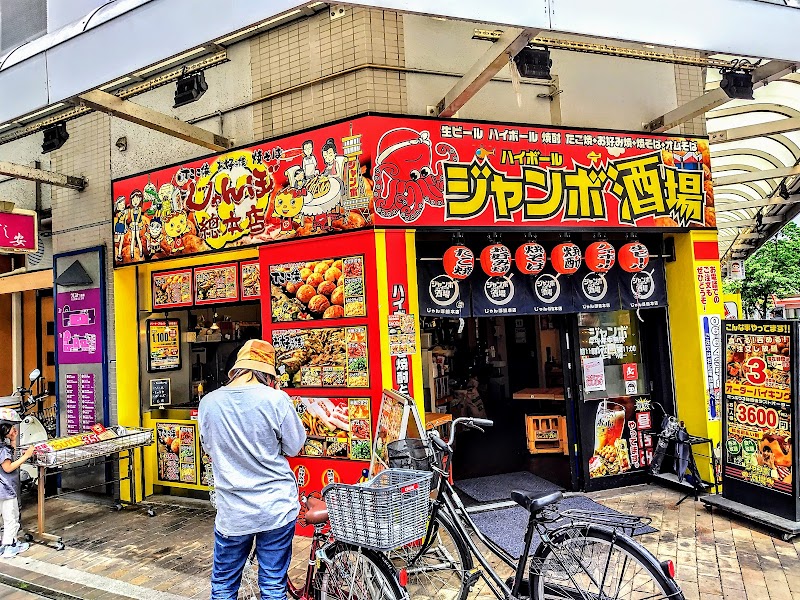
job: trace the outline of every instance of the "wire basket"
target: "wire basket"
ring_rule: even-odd
[[[153,443],[153,430],[128,427],[115,426],[109,428],[116,433],[117,437],[91,444],[54,450],[37,452],[30,460],[34,465],[49,467],[60,467],[72,463],[84,461],[121,452],[132,448],[150,445]],[[19,447],[16,455],[20,457],[27,447]],[[55,442],[49,439],[47,443]]]
[[[383,471],[369,481],[358,485],[330,484],[323,491],[323,498],[327,504],[332,532],[337,540],[379,551],[388,551],[421,539],[425,533],[428,520],[432,472],[398,469],[389,469]]]
[[[435,466],[449,473],[447,455],[436,447],[425,440],[417,438],[405,438],[387,444],[389,467],[399,469],[408,469],[422,471],[432,471]],[[438,490],[439,474],[435,472],[430,486]]]

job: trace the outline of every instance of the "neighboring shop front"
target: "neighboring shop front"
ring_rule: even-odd
[[[355,482],[368,474],[374,451],[383,452],[383,441],[373,439],[384,387],[413,396],[421,411],[489,416],[498,426],[482,438],[473,433],[459,436],[456,477],[528,470],[573,488],[609,487],[633,482],[644,473],[663,411],[674,412],[676,388],[709,389],[710,402],[678,392],[678,409],[693,431],[705,436],[717,414],[718,376],[712,355],[703,373],[703,334],[703,319],[720,313],[718,259],[703,252],[716,238],[707,141],[698,139],[560,128],[368,115],[117,181],[113,184],[118,363],[133,367],[118,375],[119,411],[157,429],[158,446],[145,452],[146,491],[204,490],[205,462],[193,414],[201,397],[221,384],[237,347],[250,337],[264,336],[276,346],[279,374],[310,435],[300,457],[291,460],[302,493],[314,493],[331,481]],[[684,281],[695,291],[684,298],[675,299]],[[679,357],[668,352],[678,336],[683,344]]]

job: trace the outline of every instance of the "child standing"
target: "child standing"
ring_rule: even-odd
[[[19,507],[17,495],[19,471],[19,467],[34,454],[34,446],[29,447],[18,460],[13,460],[17,443],[18,431],[16,426],[21,420],[16,411],[8,408],[0,408],[0,513],[3,523],[2,546],[2,558],[9,558],[13,557],[29,548],[29,543],[17,543],[17,534],[20,528],[19,517]]]

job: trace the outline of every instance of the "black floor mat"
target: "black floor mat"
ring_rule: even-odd
[[[482,533],[515,558],[519,558],[524,548],[524,536],[529,516],[529,512],[520,506],[511,508],[473,513],[472,518],[478,528]],[[574,509],[615,514],[621,513],[598,503],[584,496],[573,496],[563,500],[560,505],[560,509]],[[644,526],[635,530],[634,535],[641,535],[657,531],[654,527]],[[539,544],[539,537],[535,532],[531,548],[535,549]],[[564,523],[553,523],[547,527],[553,529]]]
[[[542,493],[548,493],[563,490],[559,486],[547,480],[528,472],[516,472],[468,479],[454,482],[457,489],[478,502],[496,502],[510,500],[510,491],[515,490]]]

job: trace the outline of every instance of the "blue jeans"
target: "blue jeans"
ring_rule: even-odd
[[[211,585],[211,600],[236,600],[240,586],[244,568],[255,540],[258,563],[258,581],[262,600],[285,600],[287,596],[287,575],[292,553],[292,542],[296,523],[293,521],[284,527],[278,529],[240,536],[224,536],[215,530],[215,539]]]

